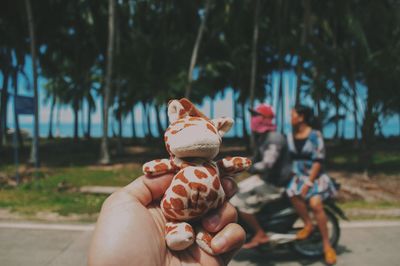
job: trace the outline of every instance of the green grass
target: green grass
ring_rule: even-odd
[[[0,191],[0,207],[7,208],[14,212],[30,215],[40,212],[55,212],[61,215],[76,214],[91,214],[99,212],[101,206],[106,197],[103,195],[93,195],[76,192],[77,188],[88,185],[109,186],[123,186],[133,181],[136,177],[140,175],[140,169],[128,169],[124,168],[116,170],[96,170],[85,167],[72,167],[70,168],[60,168],[52,169],[50,173],[42,173],[42,178],[21,185],[15,188],[9,187],[3,187]],[[59,191],[58,186],[61,182],[70,188],[65,191]],[[7,169],[9,167],[2,167]]]

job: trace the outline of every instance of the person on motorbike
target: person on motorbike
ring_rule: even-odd
[[[285,186],[289,181],[292,175],[290,158],[285,137],[276,131],[276,126],[273,122],[275,115],[272,107],[266,104],[262,104],[253,109],[248,109],[251,113],[251,129],[255,136],[255,152],[253,158],[253,164],[249,171],[253,175],[238,184],[238,192],[230,201],[238,210],[239,217],[252,228],[254,235],[250,241],[243,246],[245,249],[257,247],[257,246],[268,242],[268,237],[257,220],[255,214],[260,211],[264,204],[271,200],[271,194],[277,191],[276,186]]]
[[[336,194],[336,190],[334,184],[328,175],[324,173],[323,166],[325,155],[325,150],[323,138],[321,132],[312,127],[314,118],[312,108],[302,105],[297,105],[292,109],[291,114],[292,133],[288,134],[287,141],[293,164],[293,171],[294,175],[286,190],[291,202],[299,215],[304,222],[304,228],[297,232],[296,236],[299,241],[305,239],[310,235],[314,229],[313,224],[308,212],[307,203],[312,211],[321,234],[326,263],[331,264],[336,263],[336,253],[330,243],[328,234],[327,223],[327,219],[323,205],[323,200]]]

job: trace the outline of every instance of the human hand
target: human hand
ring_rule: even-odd
[[[203,251],[195,244],[183,251],[172,251],[167,248],[164,237],[164,231],[166,220],[159,206],[158,201],[162,196],[171,182],[173,175],[169,174],[153,178],[142,176],[137,179],[119,191],[112,194],[104,203],[98,219],[89,252],[88,265],[187,265],[226,265],[245,241],[245,231],[236,223],[237,213],[235,208],[227,202],[222,207],[211,212],[202,219],[202,225],[207,231],[216,233],[211,243],[211,247],[217,255],[212,256]],[[236,192],[236,187],[234,181],[228,178],[222,178],[222,185],[228,198]]]
[[[301,194],[300,192],[301,197],[305,199],[309,190],[310,186],[308,184],[304,184],[301,189]]]

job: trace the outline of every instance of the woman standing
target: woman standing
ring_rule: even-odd
[[[288,135],[288,145],[293,161],[293,169],[294,175],[287,189],[287,193],[294,207],[304,222],[304,228],[297,233],[297,239],[301,240],[307,238],[312,232],[314,228],[312,221],[308,213],[306,202],[307,201],[314,215],[323,240],[323,245],[326,263],[331,264],[336,264],[336,253],[329,241],[327,225],[327,220],[323,206],[323,200],[336,194],[336,190],[332,181],[329,177],[323,170],[323,165],[325,157],[325,151],[323,139],[321,132],[312,128],[313,112],[311,108],[302,105],[298,105],[291,111],[291,121],[293,133]]]

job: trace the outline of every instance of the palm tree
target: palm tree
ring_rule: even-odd
[[[204,14],[199,27],[195,43],[193,49],[189,67],[187,85],[185,93],[185,97],[189,99],[191,94],[193,77],[193,71],[195,67],[199,49],[201,43],[202,37],[206,27],[207,17],[209,12],[210,6],[210,1],[212,0],[205,0]]]
[[[105,82],[105,86],[103,96],[103,132],[101,144],[100,164],[110,164],[110,159],[108,143],[108,125],[109,109],[110,99],[112,80],[114,45],[115,18],[115,0],[109,0],[109,4],[108,11],[109,9],[108,24],[108,33],[107,56],[106,75]]]
[[[36,40],[34,26],[34,18],[31,4],[30,0],[25,0],[25,2],[27,13],[28,23],[30,42],[30,50],[32,63],[33,77],[34,102],[35,109],[34,116],[34,127],[33,136],[34,134],[31,150],[30,162],[34,163],[36,168],[38,168],[40,164],[39,155],[39,116],[38,118],[39,110],[39,106],[38,102],[39,96],[37,80],[38,80],[37,67],[37,59]]]

